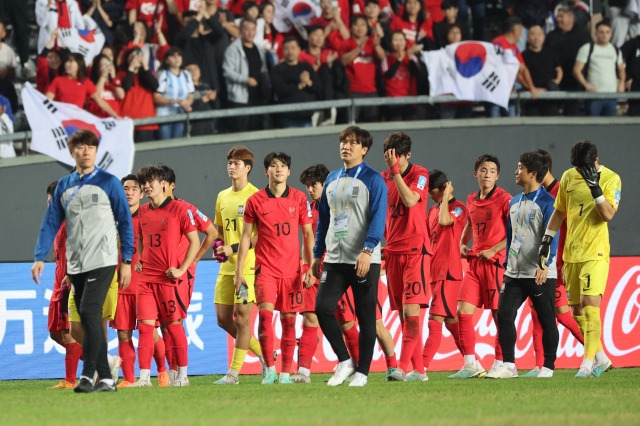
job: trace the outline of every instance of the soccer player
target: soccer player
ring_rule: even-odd
[[[244,274],[244,266],[251,243],[251,238],[254,228],[259,232],[255,250],[256,258],[255,268],[256,274],[255,289],[259,312],[259,336],[262,353],[267,355],[265,359],[267,368],[261,384],[292,384],[290,373],[296,343],[295,330],[296,313],[302,311],[304,304],[299,257],[299,225],[303,230],[305,262],[310,263],[313,246],[313,234],[311,224],[312,212],[303,192],[287,186],[287,179],[290,174],[291,156],[282,152],[273,152],[266,155],[263,162],[269,185],[248,198],[244,211],[244,226],[239,245],[234,284],[238,294],[241,285],[246,285]],[[272,321],[274,309],[279,310],[282,328],[281,346],[282,360],[281,374],[278,379],[273,359],[269,355],[273,353],[274,333]],[[304,286],[308,288],[316,282],[310,269],[304,276]]]
[[[182,323],[186,315],[188,304],[185,294],[178,289],[187,279],[186,272],[195,259],[200,247],[200,243],[195,226],[195,222],[186,205],[167,195],[166,189],[169,185],[166,179],[164,170],[158,166],[152,165],[141,168],[138,172],[138,179],[143,185],[143,189],[150,202],[140,207],[138,211],[139,221],[139,235],[138,244],[139,260],[136,265],[136,270],[141,273],[136,304],[139,335],[138,353],[140,369],[140,379],[132,387],[150,387],[150,365],[154,350],[154,332],[157,319],[171,337],[178,364],[178,373],[176,379],[169,384],[173,386],[185,386],[189,384],[187,374],[188,356],[186,335]],[[186,235],[188,247],[185,257],[181,259],[181,252],[182,237]]]
[[[433,254],[431,259],[430,282],[432,297],[428,320],[429,334],[422,353],[424,366],[427,370],[441,343],[443,321],[453,338],[457,346],[460,350],[458,322],[456,310],[458,295],[463,276],[460,255],[459,242],[468,217],[467,207],[453,196],[454,186],[443,171],[432,170],[429,175],[429,193],[432,199],[436,204],[428,211],[427,226],[427,231],[431,241]]]
[[[401,132],[389,134],[383,145],[384,159],[389,169],[381,173],[387,187],[388,198],[385,233],[386,244],[384,248],[387,280],[391,310],[401,311],[402,329],[402,345],[399,367],[395,369],[386,377],[393,381],[403,381],[407,372],[410,380],[425,380],[422,352],[420,320],[420,309],[429,306],[429,293],[427,289],[431,246],[425,225],[427,217],[428,172],[424,167],[410,163],[412,142],[409,136]],[[413,365],[413,371],[408,371],[410,360]]]
[[[387,191],[383,178],[363,161],[372,144],[372,138],[369,132],[356,126],[349,126],[341,132],[339,150],[344,167],[329,174],[319,204],[319,215],[312,269],[315,276],[321,279],[317,296],[316,311],[323,332],[337,356],[339,362],[335,373],[328,383],[329,386],[338,386],[353,374],[349,386],[365,386],[373,354],[376,336],[376,300],[381,260],[380,241],[383,237],[387,203]],[[338,322],[335,317],[335,305],[348,287],[352,288],[360,330],[359,343],[359,362],[356,368],[344,342]],[[321,259],[324,254],[322,276],[320,276]]]
[[[49,389],[70,389],[75,387],[78,362],[82,356],[82,346],[74,340],[69,331],[70,327],[67,308],[70,289],[70,282],[66,272],[67,265],[66,252],[66,222],[63,222],[54,239],[54,259],[56,264],[53,291],[50,301],[48,315],[48,327],[51,339],[65,348],[65,378]],[[57,184],[56,180],[47,186],[47,206],[51,202]]]
[[[312,286],[303,288],[304,306],[302,310],[303,316],[303,330],[300,338],[298,364],[298,372],[291,376],[293,383],[311,383],[310,374],[311,366],[318,342],[318,329],[319,325],[315,311],[316,297],[318,289],[319,280],[314,278],[314,282]],[[310,209],[312,213],[312,219],[311,223],[313,235],[315,235],[317,227],[318,211],[318,200],[320,199],[325,182],[329,172],[328,168],[323,164],[315,164],[302,171],[299,180],[306,188],[308,193],[312,200],[310,204]],[[309,263],[303,262],[303,273],[306,273],[310,267]],[[348,330],[345,334],[346,340],[352,332]],[[357,334],[357,329],[351,326],[349,330],[353,330]]]
[[[187,311],[192,297],[196,275],[196,264],[212,245],[218,234],[217,230],[209,218],[201,212],[198,208],[186,201],[178,198],[173,194],[176,186],[176,178],[175,171],[170,167],[161,163],[159,167],[163,169],[165,173],[165,178],[168,184],[165,189],[166,196],[173,198],[176,201],[184,204],[188,210],[189,217],[195,225],[197,231],[205,235],[194,260],[189,266],[186,273],[186,283],[184,279],[182,284],[178,286],[180,297],[185,306],[185,311]],[[159,363],[162,359],[162,369],[164,369],[164,357],[160,357],[160,352],[165,353],[170,367],[167,378],[168,383],[164,385],[164,374],[161,375],[159,370],[158,375],[159,383],[163,383],[161,386],[167,386],[176,380],[177,374],[177,352],[166,326],[161,326],[163,337],[161,338],[156,331],[154,335],[155,342],[154,351],[154,357]],[[188,250],[189,243],[185,235],[183,237],[180,243],[180,251],[179,262],[183,261]],[[162,344],[163,339],[166,344],[164,349],[157,347]]]
[[[259,191],[248,179],[254,163],[254,154],[245,146],[234,146],[227,154],[227,170],[232,186],[218,193],[215,210],[215,224],[222,237],[223,246],[218,247],[213,255],[225,255],[228,259],[221,264],[215,288],[214,301],[218,325],[236,340],[230,367],[226,375],[213,384],[239,384],[238,376],[249,349],[255,354],[264,366],[264,361],[259,341],[251,335],[250,324],[250,317],[255,305],[255,253],[253,248],[248,250],[243,273],[247,286],[247,304],[236,293],[234,279],[237,260],[238,247],[244,224],[242,219],[248,197]],[[253,247],[257,241],[255,231],[251,241]]]
[[[518,377],[515,361],[515,352],[516,332],[515,321],[518,310],[528,296],[531,300],[543,330],[544,364],[537,377],[542,378],[552,378],[558,343],[558,331],[556,326],[554,305],[556,277],[555,259],[557,244],[557,239],[552,240],[549,259],[542,265],[538,265],[538,249],[548,222],[553,212],[554,197],[547,192],[541,184],[548,170],[548,162],[542,154],[533,151],[521,154],[515,174],[516,184],[523,187],[523,193],[516,196],[511,200],[509,215],[507,222],[507,238],[504,280],[502,286],[498,312],[498,333],[503,354],[503,363],[488,373],[487,378],[505,379]]]
[[[610,247],[608,229],[608,222],[612,220],[617,211],[621,196],[621,179],[616,173],[600,164],[596,145],[589,141],[580,141],[572,147],[570,160],[573,167],[563,173],[553,212],[539,250],[541,265],[549,255],[553,238],[559,229],[566,213],[567,223],[566,243],[563,252],[564,268],[568,298],[575,318],[584,337],[584,358],[576,378],[598,377],[612,366],[611,362],[604,352],[601,341],[601,329],[600,304],[606,288],[609,266]]]
[[[76,171],[60,179],[48,208],[40,230],[34,256],[35,260],[31,270],[34,281],[38,284],[44,267],[44,260],[63,221],[67,222],[67,273],[74,289],[74,297],[81,317],[84,334],[84,365],[80,380],[74,391],[78,393],[87,393],[95,391],[116,391],[107,359],[107,343],[101,326],[102,308],[118,262],[117,240],[119,235],[122,258],[119,273],[119,282],[124,289],[128,286],[131,274],[130,264],[133,250],[133,238],[132,223],[125,196],[118,179],[95,166],[99,140],[92,131],[81,130],[72,134],[68,140],[69,151],[76,163]],[[96,370],[101,379],[95,386],[93,377]]]
[[[479,191],[468,196],[466,204],[469,212],[469,218],[465,226],[460,243],[460,253],[469,260],[469,272],[463,278],[458,298],[459,339],[465,361],[463,368],[449,378],[463,378],[482,377],[486,372],[476,359],[475,348],[475,334],[473,322],[473,315],[476,308],[490,309],[497,325],[497,314],[500,286],[503,280],[506,239],[506,224],[511,196],[495,184],[499,177],[500,165],[498,158],[492,155],[485,154],[477,158],[474,168],[474,175],[478,182]],[[502,355],[497,335],[495,345],[495,359],[492,369],[498,367],[502,361]],[[472,237],[474,241],[470,250],[468,244]]]
[[[556,260],[556,267],[557,273],[555,297],[555,307],[556,317],[559,323],[563,325],[574,337],[578,341],[584,345],[584,338],[577,323],[571,314],[571,310],[569,307],[565,285],[563,277],[563,268],[562,253],[565,242],[566,234],[566,220],[564,220],[561,226],[559,233]],[[542,328],[538,319],[530,298],[531,315],[533,328],[532,332],[533,346],[536,361],[536,365],[531,371],[519,377],[537,377],[544,364],[544,352],[542,338]],[[548,164],[548,170],[541,184],[552,196],[557,197],[559,186],[559,182],[552,176],[552,159],[550,155],[546,150],[538,149],[534,151],[541,154],[545,157]]]

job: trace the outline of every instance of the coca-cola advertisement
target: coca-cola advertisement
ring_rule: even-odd
[[[616,257],[611,259],[610,271],[606,291],[601,306],[602,328],[602,338],[605,351],[612,361],[615,367],[640,367],[640,257]],[[490,368],[494,359],[494,347],[497,330],[490,311],[477,309],[475,314],[476,346],[476,354],[485,368]],[[532,338],[532,325],[529,305],[525,303],[519,311],[516,321],[518,334],[516,342],[515,353],[518,368],[525,370],[534,367],[534,356]],[[556,368],[579,368],[583,354],[583,347],[562,325],[558,325],[560,337],[557,352]],[[462,367],[463,360],[449,332],[443,326],[443,338],[439,349],[429,367],[429,371],[456,370]],[[380,301],[382,306],[382,321],[393,336],[397,357],[399,357],[402,329],[398,312],[390,309],[386,291],[386,278],[383,274],[380,278],[379,285],[384,287],[385,299]],[[331,347],[318,329],[319,342],[312,367],[312,372],[331,372],[335,367],[337,359]],[[371,371],[386,371],[384,355],[379,345],[375,346]],[[260,365],[258,359],[249,352],[243,370],[244,374],[260,374]],[[273,325],[276,337],[274,356],[279,357],[279,339],[281,335],[280,317],[275,313],[273,319]],[[252,316],[252,331],[254,336],[258,336],[257,309]],[[299,339],[302,328],[302,318],[299,314],[296,327]],[[423,344],[428,335],[428,328],[423,325]],[[233,340],[228,339],[229,357],[233,350]],[[280,364],[279,360],[275,363],[278,368]],[[423,315],[428,314],[428,310],[424,310]],[[297,359],[297,351],[293,359]]]

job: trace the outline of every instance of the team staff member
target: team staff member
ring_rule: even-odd
[[[119,179],[95,166],[99,141],[95,134],[87,130],[80,130],[71,135],[68,140],[70,152],[76,163],[76,171],[60,179],[40,230],[34,256],[35,261],[31,269],[33,279],[38,285],[44,266],[44,260],[63,221],[67,223],[67,273],[74,289],[74,296],[81,318],[84,335],[84,365],[80,381],[74,391],[80,393],[116,390],[107,358],[107,344],[102,327],[102,308],[118,262],[118,236],[122,255],[119,276],[120,285],[125,289],[129,284],[131,273],[131,259],[133,252],[133,229],[127,202]],[[96,370],[101,379],[94,387],[93,377]]]
[[[339,361],[335,374],[328,382],[328,386],[338,386],[353,374],[349,386],[362,386],[366,384],[376,338],[376,306],[381,257],[380,242],[383,236],[387,204],[387,190],[382,176],[363,161],[372,144],[372,138],[369,132],[356,126],[349,126],[340,133],[340,154],[344,167],[331,173],[328,177],[319,204],[319,215],[312,269],[315,276],[321,279],[317,296],[316,311],[321,328],[337,356]],[[339,324],[335,316],[336,304],[348,287],[352,288],[360,332],[360,359],[356,369],[344,342]],[[320,268],[323,254],[324,258],[323,271],[320,277]]]
[[[563,256],[567,293],[570,305],[584,337],[584,358],[576,378],[598,377],[611,367],[611,362],[602,349],[600,305],[606,286],[609,268],[610,250],[608,224],[617,212],[621,196],[621,179],[616,173],[600,164],[596,145],[589,141],[580,141],[572,147],[570,161],[574,167],[565,171],[561,179],[557,197],[554,206],[555,210],[547,226],[547,230],[540,246],[540,264],[544,263],[549,256],[551,243],[566,214],[567,226],[567,235]]]
[[[402,323],[402,346],[399,367],[388,374],[387,379],[394,381],[404,381],[411,360],[416,373],[410,375],[411,379],[415,374],[424,375],[422,352],[420,321],[420,309],[428,307],[429,303],[428,278],[431,246],[426,229],[429,173],[424,167],[410,163],[412,142],[409,136],[400,132],[389,134],[383,145],[385,163],[390,169],[381,173],[387,187],[388,199],[385,233],[386,245],[384,249],[385,253],[386,271],[390,305],[393,310],[401,311]]]

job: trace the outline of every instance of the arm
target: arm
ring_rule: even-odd
[[[251,235],[253,230],[254,224],[245,222],[243,227],[243,231],[239,241],[235,274],[234,283],[236,290],[238,293],[240,285],[246,282],[243,276],[243,269],[244,265],[251,242]]]
[[[32,277],[36,284],[40,284],[40,279],[44,266],[44,260],[52,245],[56,234],[64,218],[64,210],[59,200],[61,195],[58,191],[60,186],[59,184],[48,207],[41,225],[34,253],[34,263],[31,269]]]
[[[197,231],[194,230],[187,233],[186,236],[189,242],[189,247],[185,256],[184,262],[182,264],[179,268],[171,267],[166,271],[167,276],[172,279],[177,279],[181,277],[186,272],[190,265],[194,262],[195,258],[200,246],[200,241],[198,236]]]
[[[108,103],[101,98],[96,91],[91,97],[98,105],[100,108],[112,117],[118,119],[122,118],[120,117],[119,117],[117,113],[110,107]]]
[[[467,220],[461,236],[460,246],[460,250],[461,256],[466,258],[468,255],[469,249],[468,242],[472,239],[473,235],[473,231],[472,226],[470,220]]]
[[[518,74],[518,80],[523,86],[529,90],[533,99],[537,98],[538,91],[533,82],[528,68],[523,62],[520,67],[520,70]]]
[[[451,181],[445,183],[445,187],[443,193],[443,198],[440,204],[440,208],[439,215],[438,219],[441,226],[450,226],[454,224],[454,220],[450,213],[449,208],[449,197],[453,191],[453,187]]]
[[[576,80],[581,85],[589,92],[597,92],[597,89],[589,84],[582,72],[586,64],[583,62],[576,60],[573,70],[573,75]]]
[[[624,92],[625,90],[626,75],[626,71],[624,63],[617,65],[618,75],[618,82],[617,91],[620,92]]]
[[[200,248],[195,256],[194,263],[198,262],[211,246],[213,242],[218,236],[218,231],[216,227],[210,221],[209,225],[205,231],[205,237],[200,246]]]
[[[556,78],[553,80],[558,86],[562,80],[563,76],[563,72],[562,67],[558,65],[558,66],[555,67]]]
[[[478,255],[479,258],[489,261],[500,251],[505,249],[506,247],[506,238],[505,238],[492,247],[490,249],[481,251]]]
[[[248,74],[242,73],[236,71],[236,66],[239,62],[243,60],[234,42],[225,52],[225,55],[223,65],[223,72],[224,78],[230,82],[238,84],[247,84]]]
[[[306,224],[302,226],[304,242],[303,251],[304,257],[302,262],[311,265],[313,261],[313,251],[315,240],[311,224]],[[312,268],[309,268],[306,273],[303,282],[306,288],[310,287],[315,284],[315,279]]]
[[[346,67],[346,66],[354,60],[359,54],[361,50],[361,45],[357,45],[354,49],[343,54],[340,59],[341,64]]]
[[[133,8],[129,10],[128,15],[128,19],[129,25],[133,25],[137,19],[137,10],[134,8]]]
[[[320,200],[318,202],[318,221],[316,229],[315,244],[313,251],[313,261],[310,268],[316,278],[320,278],[320,270],[321,258],[323,257],[326,246],[326,235],[328,230],[330,218],[330,209],[328,205],[326,191],[330,180],[326,180]]]
[[[394,149],[388,149],[384,154],[385,163],[389,168],[392,174],[394,183],[405,206],[411,208],[417,204],[421,199],[421,195],[417,192],[412,190],[405,182],[399,170],[397,157]]]
[[[146,68],[139,71],[139,81],[141,86],[153,92],[154,92],[159,88],[159,84],[155,76]]]

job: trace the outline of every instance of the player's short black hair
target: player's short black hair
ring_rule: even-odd
[[[164,169],[157,165],[148,165],[143,167],[138,170],[138,181],[142,184],[155,180],[162,181],[166,181],[166,178]]]
[[[158,166],[164,170],[165,174],[165,180],[166,182],[175,184],[176,182],[176,177],[175,172],[172,168],[167,165],[163,164],[159,164]]]
[[[68,137],[68,146],[71,151],[76,145],[80,145],[82,144],[90,146],[99,146],[99,140],[95,134],[90,130],[78,130]]]
[[[142,186],[137,176],[133,174],[129,174],[125,176],[120,180],[122,185],[127,181],[135,181],[138,185],[140,187]]]
[[[527,168],[528,172],[536,172],[536,182],[541,183],[545,176],[548,170],[547,161],[543,155],[535,151],[529,151],[531,152],[526,152],[520,155],[519,160],[520,164]]]
[[[544,156],[547,163],[549,172],[553,171],[552,170],[552,158],[550,154],[550,153],[543,149],[537,149],[533,151],[536,152]]]
[[[498,174],[500,173],[500,163],[497,157],[489,154],[483,154],[477,158],[474,167],[474,172],[477,172],[481,165],[485,162],[493,162],[496,164],[497,168]]]
[[[339,139],[341,141],[345,139],[349,136],[353,136],[363,147],[367,148],[367,152],[371,148],[372,144],[372,136],[368,131],[357,126],[349,126],[341,131]]]
[[[436,189],[443,190],[444,186],[448,181],[446,174],[442,171],[436,169],[429,171],[429,191]]]
[[[314,183],[319,183],[324,184],[329,173],[328,168],[323,164],[319,163],[310,166],[301,172],[299,180],[302,184],[306,186],[311,186],[316,184]]]
[[[412,142],[410,137],[406,134],[402,132],[393,132],[388,136],[384,142],[383,147],[383,153],[390,149],[395,149],[397,155],[402,156],[408,155],[411,151]]]
[[[47,186],[46,194],[49,195],[53,196],[55,190],[57,186],[58,181],[57,180],[52,182]]]
[[[291,36],[288,36],[283,40],[282,45],[284,48],[284,45],[290,42],[296,42],[297,45],[300,46],[300,43],[297,37],[293,35],[289,35]]]
[[[283,163],[289,168],[291,167],[291,157],[287,153],[281,152],[271,152],[264,157],[264,162],[263,162],[265,170],[268,169],[271,164],[274,160],[279,160]]]
[[[572,147],[571,152],[570,162],[573,166],[578,167],[582,167],[588,165],[594,165],[595,161],[598,156],[597,149],[596,145],[590,141],[586,140],[577,143]]]

